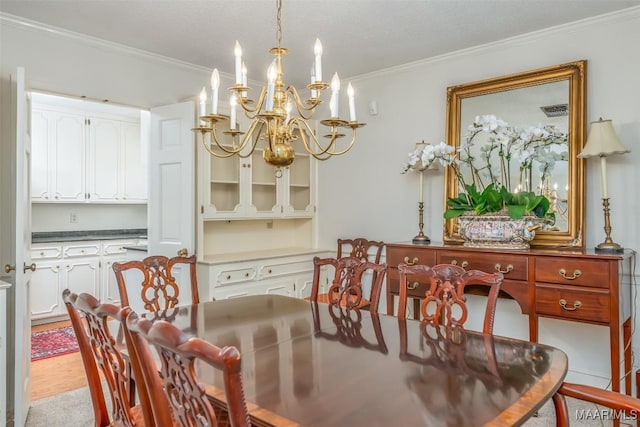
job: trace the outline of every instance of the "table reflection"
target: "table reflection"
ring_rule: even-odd
[[[410,425],[450,425],[519,424],[537,410],[555,391],[564,378],[567,363],[565,354],[551,347],[457,329],[447,330],[410,320],[280,296],[255,296],[235,300],[207,302],[179,310],[171,321],[190,334],[204,338],[219,346],[235,345],[242,353],[242,369],[245,393],[255,425],[278,425],[289,422],[307,426]],[[208,385],[207,392],[216,403],[223,385],[223,378],[210,367],[200,363],[197,368],[200,381]]]

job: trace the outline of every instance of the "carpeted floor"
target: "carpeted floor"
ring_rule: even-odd
[[[64,327],[36,332],[32,333],[31,338],[31,360],[34,361],[50,357],[53,357],[78,351],[78,345],[72,326]]]
[[[25,427],[56,427],[60,426],[87,427],[93,427],[93,413],[88,388],[84,387],[79,389],[42,399],[33,401],[30,409]],[[548,402],[539,412],[538,416],[527,421],[523,427],[550,427],[555,426],[555,415],[552,403]],[[591,404],[572,399],[568,399],[569,410],[572,417],[584,410],[594,411],[597,407]],[[574,418],[571,422],[571,426],[582,427],[593,427],[612,426],[612,421],[596,419],[578,421]],[[622,426],[631,426],[632,424],[621,423]]]

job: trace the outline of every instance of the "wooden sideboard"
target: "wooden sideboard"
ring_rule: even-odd
[[[529,316],[529,336],[531,341],[538,342],[538,317],[548,317],[563,320],[607,326],[609,330],[610,344],[612,389],[620,392],[621,362],[624,356],[624,380],[627,394],[631,394],[631,338],[633,305],[632,296],[632,270],[635,261],[633,253],[597,253],[591,250],[559,250],[541,249],[519,250],[495,250],[468,248],[462,246],[437,244],[419,245],[408,243],[391,243],[386,245],[387,279],[387,314],[394,314],[395,297],[399,292],[399,279],[397,267],[400,263],[433,265],[445,263],[457,264],[466,269],[475,269],[489,272],[501,271],[505,278],[501,290],[518,303],[523,313]],[[425,295],[426,284],[415,282],[408,285],[408,296],[413,297],[414,313],[418,313],[419,299]]]

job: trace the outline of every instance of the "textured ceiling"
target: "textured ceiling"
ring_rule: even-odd
[[[291,50],[284,63],[285,80],[298,84],[308,80],[313,58],[313,45],[317,36],[323,45],[323,74],[326,82],[336,70],[343,77],[357,75],[415,61],[626,8],[640,5],[639,0],[308,0],[284,0],[282,9],[283,45]],[[217,67],[222,72],[233,73],[233,48],[236,38],[241,43],[250,79],[264,80],[271,59],[267,49],[276,45],[275,26],[276,0],[131,0],[127,1],[89,0],[0,0],[0,11],[9,14],[210,68]]]

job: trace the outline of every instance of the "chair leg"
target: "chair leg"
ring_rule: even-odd
[[[569,413],[565,398],[557,392],[552,398],[555,409],[556,417],[556,427],[569,427]]]

